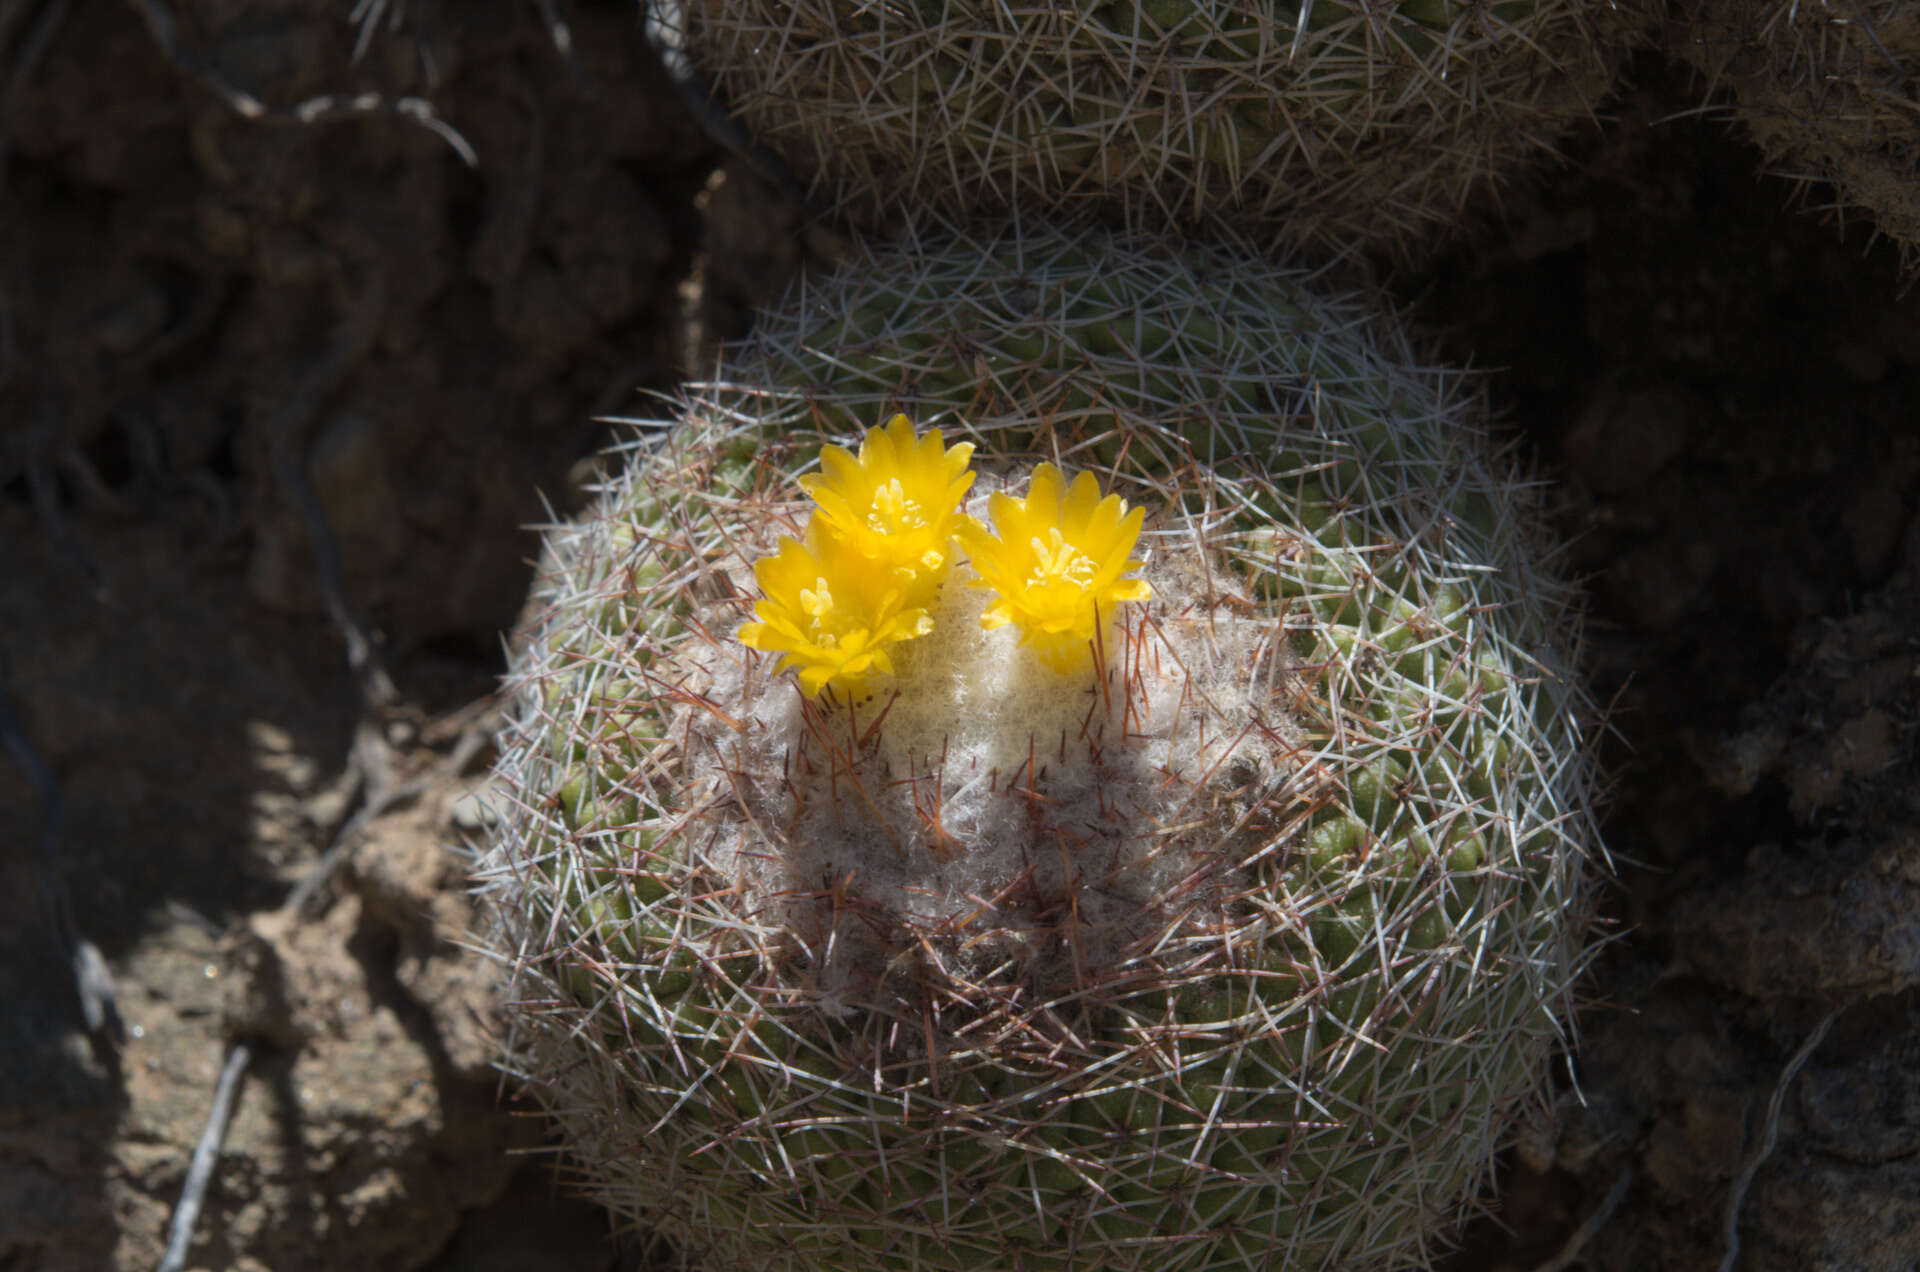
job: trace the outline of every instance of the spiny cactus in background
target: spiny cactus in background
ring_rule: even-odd
[[[812,0],[684,0],[679,42],[753,136],[784,156],[823,204],[863,225],[933,212],[950,219],[980,210],[1121,206],[1135,225],[1260,218],[1263,234],[1342,253],[1367,245],[1403,248],[1457,213],[1472,190],[1548,149],[1569,126],[1592,115],[1625,54],[1646,28],[1651,5],[1591,0],[1407,0],[1368,5],[1347,0],[1116,0],[1101,4],[1010,4],[973,0],[850,3]]]
[[[1831,182],[1844,202],[1867,210],[1880,232],[1897,242],[1909,271],[1920,261],[1920,117],[1912,84],[1920,61],[1920,10],[1908,0],[1697,0],[1677,8],[1667,31],[1667,44],[1701,71],[1707,85],[1732,97],[1734,112],[1779,174],[1804,183]]]
[[[1517,487],[1487,460],[1472,398],[1353,301],[1332,301],[1243,250],[1035,234],[861,255],[772,314],[667,431],[633,444],[590,517],[554,529],[511,685],[518,712],[501,769],[512,807],[483,870],[513,988],[511,1061],[557,1120],[580,1187],[708,1269],[1119,1270],[1401,1266],[1427,1258],[1475,1205],[1499,1143],[1537,1100],[1589,940],[1590,797],[1582,694],[1568,675],[1568,596],[1539,569]],[[900,414],[859,449],[821,450]],[[887,660],[842,659],[848,641]]]

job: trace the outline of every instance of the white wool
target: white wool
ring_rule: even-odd
[[[1105,667],[1060,674],[1021,644],[1016,625],[983,631],[979,618],[993,598],[963,561],[952,571],[931,611],[933,633],[894,648],[895,675],[874,677],[854,700],[830,693],[810,702],[769,657],[703,645],[706,693],[740,729],[705,711],[688,711],[687,774],[712,803],[696,842],[716,872],[743,890],[742,912],[783,927],[802,958],[811,960],[822,1006],[872,1004],[878,983],[908,964],[943,969],[943,977],[1025,984],[1045,992],[1069,992],[1075,980],[1112,974],[1176,927],[1195,931],[1225,919],[1226,838],[1256,791],[1279,777],[1288,726],[1267,694],[1247,694],[1249,668],[1267,683],[1275,625],[1185,554],[1171,553],[1142,571],[1155,590],[1150,602],[1126,604],[1104,634]]]

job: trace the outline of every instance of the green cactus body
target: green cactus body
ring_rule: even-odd
[[[1565,594],[1535,566],[1515,485],[1488,466],[1467,395],[1361,310],[1239,251],[1034,236],[935,243],[853,261],[770,317],[670,430],[637,444],[591,518],[555,529],[514,683],[518,720],[502,766],[512,809],[485,871],[515,983],[512,1059],[557,1119],[581,1186],[709,1269],[879,1268],[939,1272],[1405,1265],[1441,1246],[1484,1184],[1496,1147],[1537,1097],[1587,945],[1590,798]],[[899,646],[894,676],[814,700],[732,636],[753,605],[750,566],[806,516],[796,479],[819,449],[898,410],[976,443],[974,507],[1046,458],[1146,511],[1140,548],[1153,599],[1128,605],[1093,670],[1049,674],[1003,630],[979,631],[980,595],[954,566],[928,636]]]
[[[1287,239],[1345,251],[1360,243],[1402,246],[1455,215],[1475,184],[1549,148],[1566,128],[1592,115],[1620,60],[1646,27],[1651,7],[1594,0],[1517,0],[1496,4],[1427,0],[1368,5],[1345,0],[1116,1],[1100,4],[1038,5],[936,0],[914,5],[838,0],[687,0],[683,20],[687,49],[753,135],[785,156],[821,201],[863,223],[1010,208],[1126,207],[1136,223],[1258,218]]]

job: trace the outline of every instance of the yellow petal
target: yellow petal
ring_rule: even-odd
[[[1075,478],[1066,492],[1061,517],[1062,525],[1083,529],[1091,528],[1095,512],[1103,503],[1097,480],[1091,472],[1081,471]],[[1117,496],[1108,496],[1116,505],[1120,502]]]
[[[1026,502],[1027,508],[1046,517],[1049,522],[1058,522],[1064,483],[1060,470],[1047,461],[1036,465],[1030,484]]]

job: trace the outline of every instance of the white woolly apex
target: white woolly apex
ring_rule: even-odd
[[[983,982],[1053,995],[1114,977],[1173,930],[1194,934],[1226,919],[1227,872],[1246,852],[1237,839],[1244,815],[1279,776],[1295,726],[1270,715],[1285,668],[1278,627],[1189,551],[1146,552],[1152,601],[1126,604],[1106,632],[1103,669],[1060,674],[1021,643],[1015,626],[982,631],[980,617],[992,599],[961,561],[933,607],[934,633],[896,647],[894,676],[873,679],[859,698],[805,698],[790,675],[772,675],[772,657],[690,641],[707,697],[743,728],[730,728],[705,709],[688,709],[687,778],[712,801],[695,841],[713,871],[744,890],[739,912],[784,928],[829,1011],[894,998],[881,982],[911,964],[913,980],[966,984],[977,1003]]]

